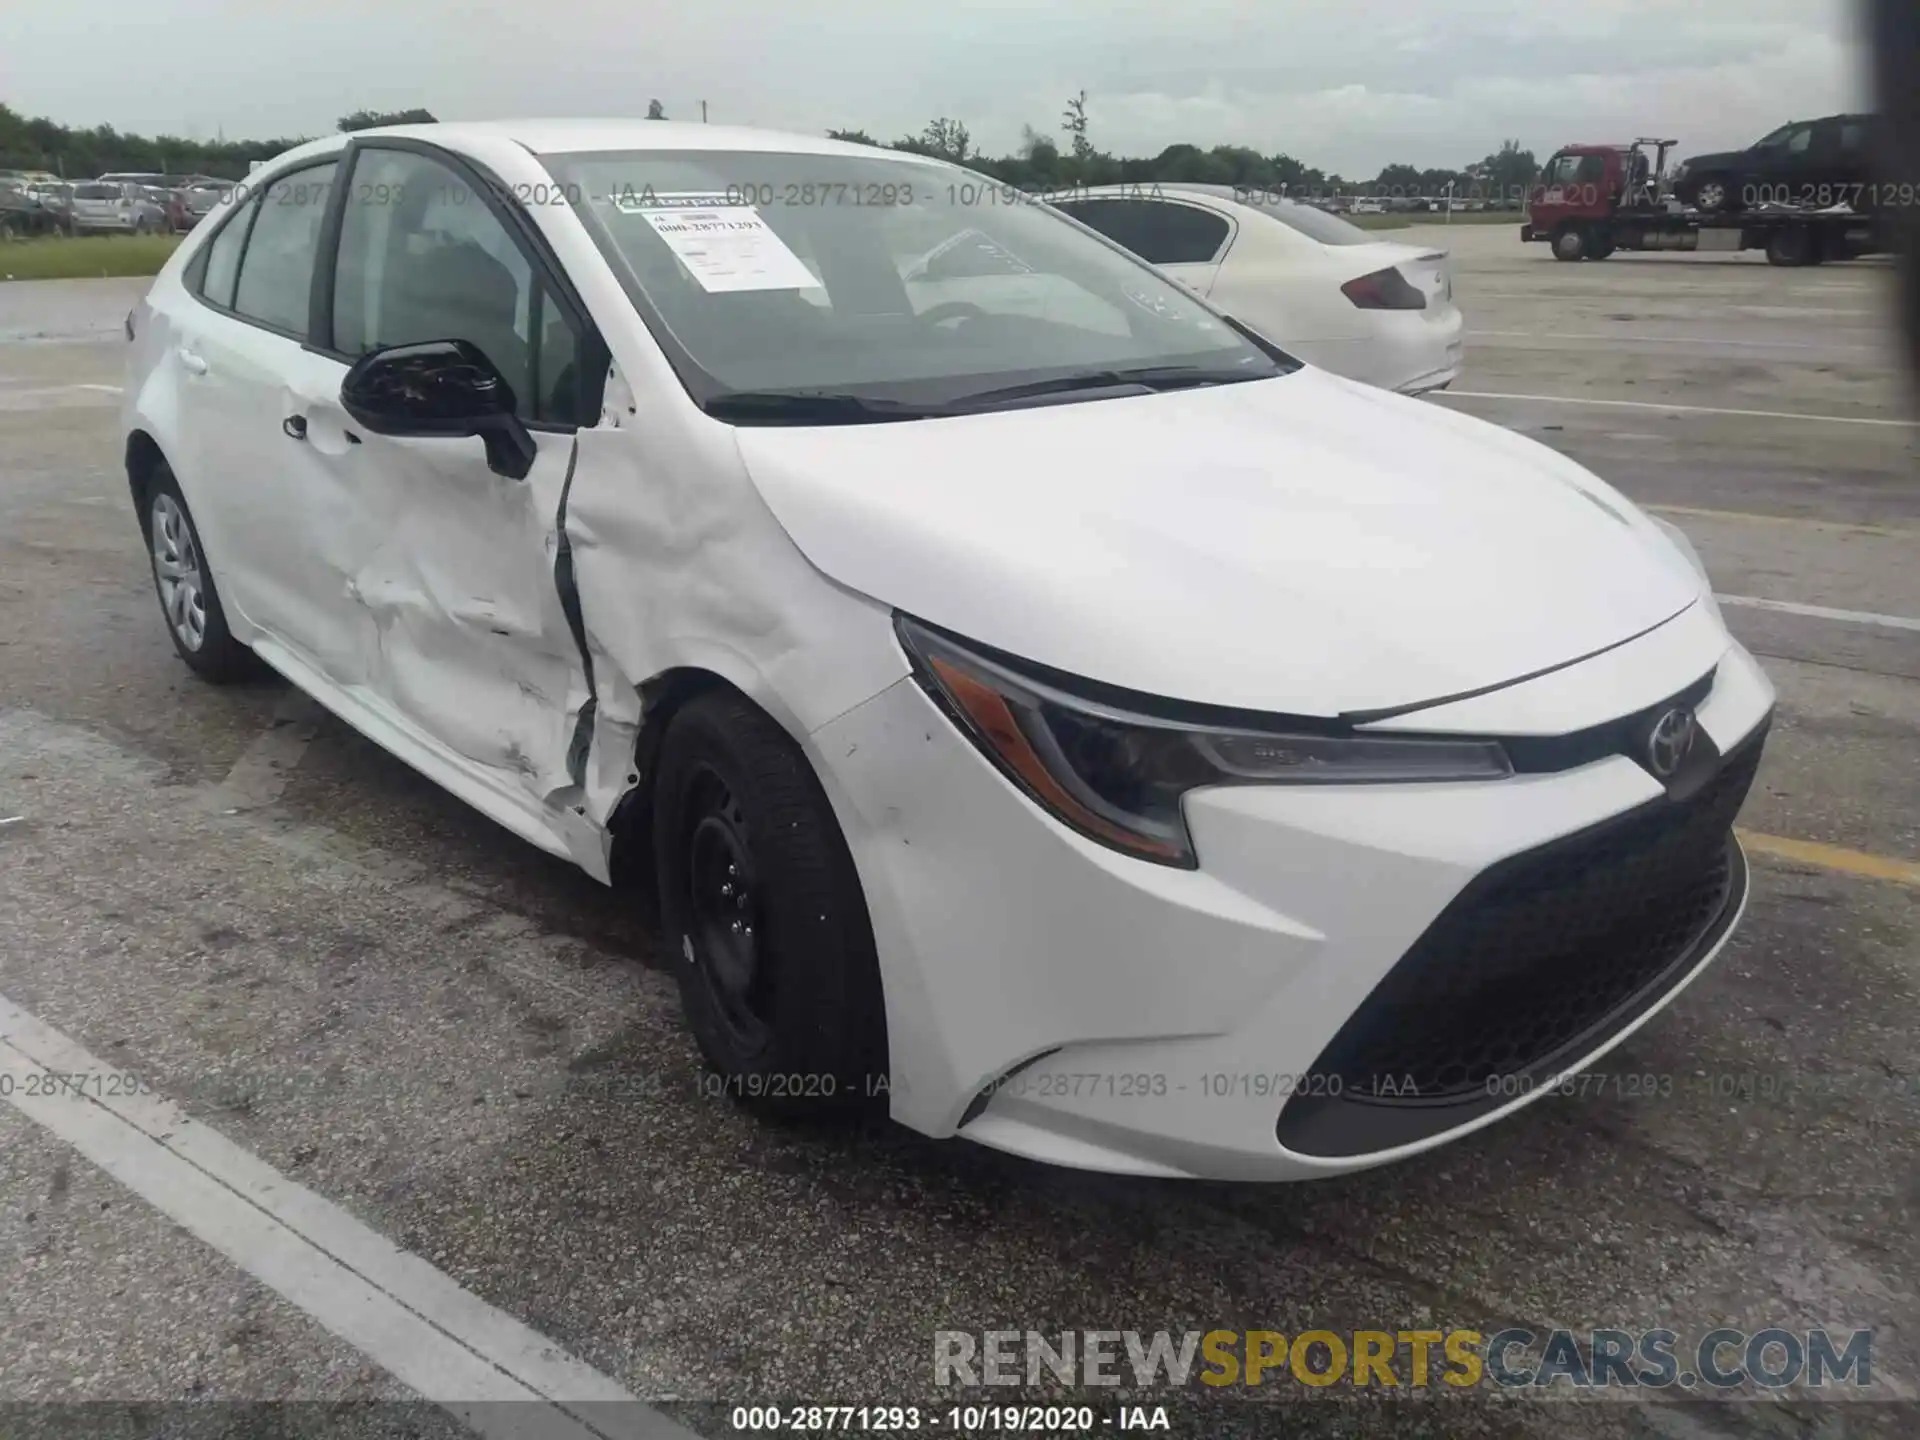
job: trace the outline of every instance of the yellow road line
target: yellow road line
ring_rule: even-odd
[[[1656,504],[1646,504],[1642,509],[1668,515],[1730,520],[1793,526],[1834,532],[1867,534],[1886,537],[1920,539],[1920,531],[1862,523],[1841,522],[1722,509]]]
[[[1872,879],[1882,880],[1920,888],[1920,863],[1813,842],[1763,834],[1741,829],[1738,833],[1741,843],[1749,853]]]

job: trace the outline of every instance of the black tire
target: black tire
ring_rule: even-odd
[[[803,753],[774,721],[736,692],[724,689],[695,697],[671,720],[659,754],[653,790],[653,843],[663,937],[694,1038],[728,1094],[765,1114],[801,1116],[884,1111],[888,1068],[884,1005],[871,923],[852,857],[824,792]]]
[[[221,685],[260,674],[260,664],[250,650],[232,637],[199,533],[175,478],[164,462],[157,462],[144,489],[142,529],[146,538],[151,571],[166,630],[181,658],[202,678]],[[169,549],[177,566],[189,565],[197,578],[198,606],[180,600],[179,581],[164,574]]]
[[[1590,247],[1585,230],[1575,225],[1566,225],[1554,236],[1551,248],[1555,259],[1564,262],[1575,262],[1587,258]]]
[[[1725,175],[1709,174],[1696,178],[1690,186],[1693,207],[1707,214],[1731,213],[1742,208],[1733,180]]]
[[[1798,267],[1817,263],[1819,241],[1809,227],[1801,225],[1786,225],[1775,229],[1769,237],[1766,248],[1766,256],[1771,265],[1786,267]]]
[[[1595,230],[1589,238],[1590,248],[1589,258],[1595,261],[1605,261],[1616,251],[1615,243],[1609,234],[1601,230]]]

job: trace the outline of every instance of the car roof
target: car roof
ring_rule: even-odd
[[[645,150],[679,151],[696,150],[862,155],[881,153],[901,160],[941,166],[944,162],[903,152],[833,140],[820,136],[761,128],[628,118],[530,118],[480,121],[459,121],[377,127],[329,137],[298,148],[301,153],[319,153],[340,148],[347,140],[399,137],[423,140],[457,150],[467,144],[505,139],[538,154],[553,154]]]

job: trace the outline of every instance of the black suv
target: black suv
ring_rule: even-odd
[[[1684,162],[1673,174],[1674,193],[1684,203],[1706,212],[1734,211],[1772,204],[1821,209],[1843,204],[1864,213],[1881,208],[1870,163],[1878,140],[1879,116],[1854,114],[1788,123],[1744,150],[1701,155]]]

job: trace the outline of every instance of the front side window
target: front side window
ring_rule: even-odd
[[[1542,181],[1549,186],[1566,186],[1578,183],[1583,156],[1568,154],[1555,157],[1550,163]]]
[[[1814,132],[1812,127],[1802,127],[1794,132],[1787,141],[1787,149],[1790,154],[1804,154],[1811,148]]]
[[[243,317],[302,338],[308,330],[311,289],[321,230],[337,165],[331,162],[278,177],[264,186],[241,260],[232,308]]]
[[[1048,205],[982,176],[910,157],[713,151],[565,154],[542,157],[700,403],[743,392],[796,391],[916,405],[958,404],[1007,387],[1130,370],[1178,367],[1190,376],[1261,379],[1291,368],[1250,343],[1174,283],[1067,222]]]
[[[432,158],[412,151],[368,149],[356,161],[344,215],[336,268],[333,325],[335,349],[352,357],[393,345],[460,338],[479,347],[510,385],[521,417],[530,420],[578,424],[576,359],[580,341],[570,321],[537,281],[532,264],[483,196],[457,172]]]

